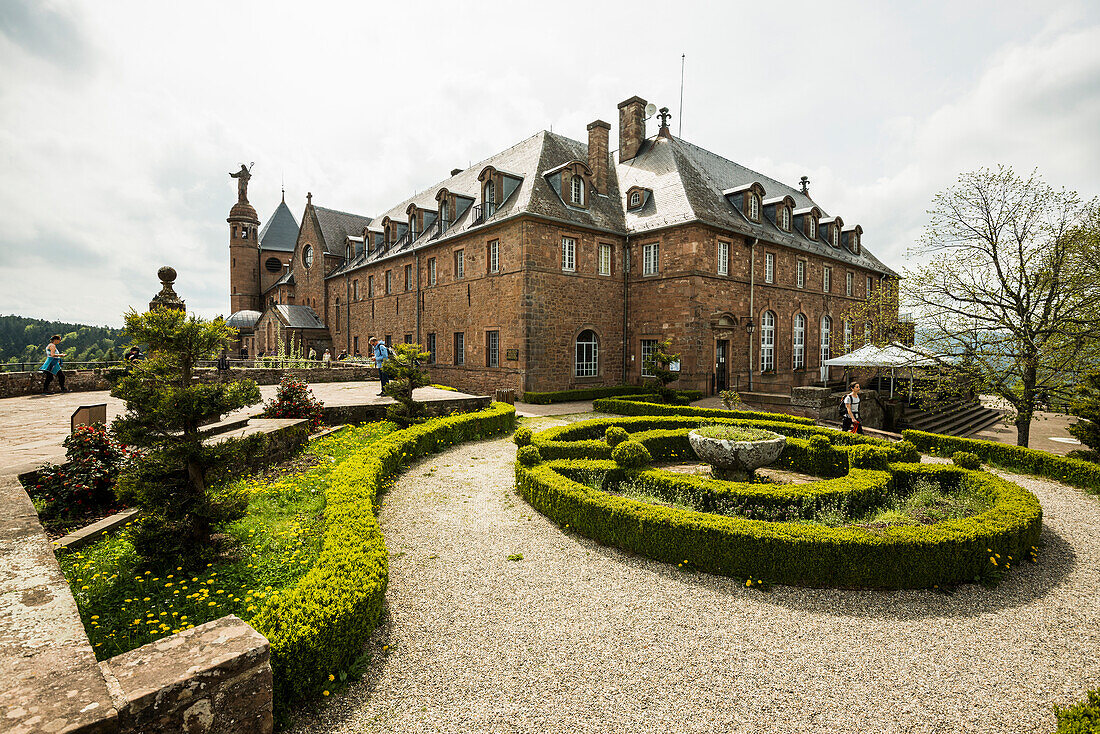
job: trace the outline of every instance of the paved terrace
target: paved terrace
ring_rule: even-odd
[[[106,403],[108,422],[124,411],[124,403],[104,391],[92,392],[60,393],[0,399],[0,475],[29,471],[47,461],[58,463],[65,457],[62,443],[69,433],[70,417],[79,406]],[[380,383],[375,381],[312,384],[309,388],[327,406],[344,406],[370,404],[388,404],[394,402],[391,398],[378,395]],[[413,396],[422,401],[450,400],[470,395],[425,386],[416,390]],[[232,417],[258,415],[262,410],[262,403],[236,412]],[[277,386],[272,385],[259,388],[265,402],[274,396]]]

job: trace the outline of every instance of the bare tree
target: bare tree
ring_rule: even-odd
[[[1034,172],[1025,179],[1003,166],[961,174],[955,185],[936,195],[928,224],[916,253],[929,259],[907,273],[906,291],[920,316],[917,324],[936,350],[972,355],[985,388],[1013,406],[1018,445],[1027,446],[1030,427],[1037,406],[1054,395],[1065,395],[1074,377],[1080,374],[1081,360],[1095,354],[1100,330],[1100,249],[1097,245],[1098,201],[1083,202],[1076,193],[1053,189]]]

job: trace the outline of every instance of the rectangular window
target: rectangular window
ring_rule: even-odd
[[[385,294],[389,294],[392,293],[392,270],[386,270],[384,276],[385,277],[384,290]]]
[[[729,269],[729,243],[725,242],[718,242],[717,247],[717,275],[728,275]]]
[[[459,249],[454,252],[454,265],[455,279],[462,279],[464,276],[464,250]]]
[[[499,244],[498,240],[489,241],[487,248],[487,260],[488,268],[490,273],[495,273],[499,272]]]
[[[600,275],[611,275],[612,251],[612,245],[604,243],[599,245],[599,254],[598,271]]]
[[[651,243],[643,246],[643,276],[657,274],[659,270],[659,243]]]
[[[353,336],[353,356],[359,356],[359,351],[358,342],[359,338],[358,336]]]
[[[436,258],[433,257],[428,259],[428,282],[429,286],[435,286],[437,281],[436,276]]]
[[[499,331],[488,331],[485,333],[486,363],[486,367],[495,367],[499,366]]]
[[[872,277],[868,276],[865,281],[865,285],[866,289],[865,292],[865,296],[870,297],[873,289],[873,282]]]
[[[652,377],[656,376],[650,370],[648,366],[649,361],[657,350],[658,340],[654,339],[641,339],[641,377]]]
[[[853,273],[847,271],[846,276],[846,296],[853,296]]]
[[[339,298],[336,299],[334,315],[335,313],[335,327],[338,331],[340,327],[340,302]]]
[[[353,299],[356,303],[360,300],[359,282],[357,279],[353,281]]]
[[[774,283],[775,273],[775,255],[772,253],[766,253],[765,258],[765,277],[764,279],[766,283]]]
[[[831,267],[825,266],[823,269],[823,292],[831,292]]]
[[[465,347],[464,332],[456,332],[454,335],[454,365],[465,365]]]
[[[413,271],[413,266],[410,264],[404,266],[405,288],[406,292],[412,290],[414,286]]]
[[[571,272],[575,272],[575,254],[576,242],[574,238],[567,237],[563,237],[561,248],[561,267],[563,271]]]
[[[367,298],[374,298],[374,290],[373,275],[369,275],[367,283]]]
[[[391,347],[392,345],[392,335],[388,334],[384,336],[384,342],[387,348]]]
[[[799,259],[797,263],[797,288],[805,288],[806,262]]]
[[[426,350],[429,354],[428,361],[429,364],[436,364],[436,333],[429,333],[427,336],[427,341]]]
[[[413,335],[410,333],[408,333],[404,335],[404,343],[407,344],[412,344],[413,342]]]

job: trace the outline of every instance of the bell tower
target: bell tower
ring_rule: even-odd
[[[229,247],[230,253],[230,312],[235,313],[242,310],[259,310],[260,300],[259,244],[258,237],[260,224],[256,211],[248,202],[247,189],[251,166],[241,165],[240,171],[228,174],[237,180],[238,190],[238,202],[231,208],[228,219],[230,233]]]

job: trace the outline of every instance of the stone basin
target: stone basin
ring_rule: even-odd
[[[690,445],[698,457],[712,466],[714,478],[732,481],[751,481],[755,469],[772,464],[781,456],[786,443],[786,437],[769,432],[774,438],[750,441],[736,441],[725,439],[708,438],[692,430],[688,435]]]

